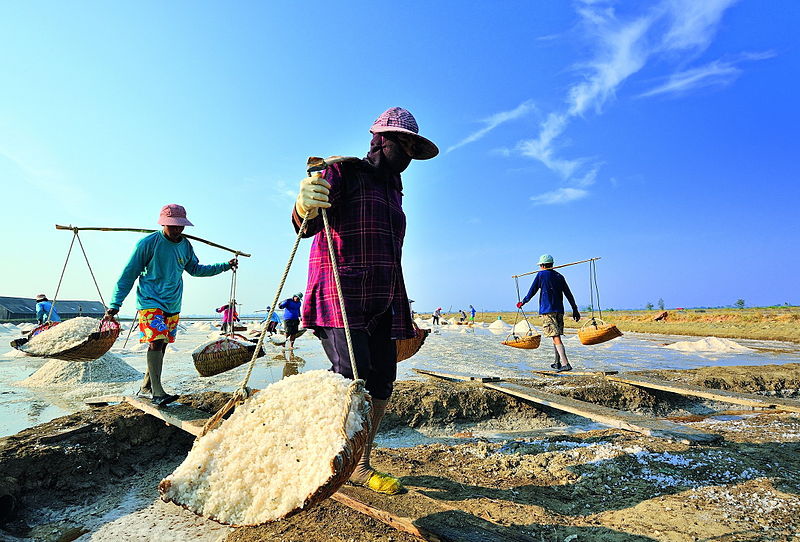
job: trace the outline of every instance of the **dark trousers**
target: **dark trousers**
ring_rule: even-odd
[[[351,330],[354,354],[360,378],[365,380],[365,387],[373,398],[387,401],[393,392],[393,384],[396,379],[396,352],[395,341],[391,338],[392,314],[388,312],[380,317],[376,328],[371,334],[364,330]],[[323,348],[332,364],[332,371],[351,379],[353,375],[344,328],[317,327],[314,334],[321,340]]]

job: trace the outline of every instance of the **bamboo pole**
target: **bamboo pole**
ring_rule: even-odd
[[[592,258],[580,261],[564,264],[557,266],[552,267],[551,269],[556,269],[560,268],[574,265],[584,263],[601,259],[601,257],[595,257],[597,258]],[[542,269],[517,275],[512,275],[512,278],[516,278],[529,275],[538,273]]]
[[[65,226],[56,224],[55,226],[57,230],[83,231],[87,230],[92,231],[120,231],[146,233],[153,233],[158,230],[148,229],[126,228],[100,227],[83,227]],[[189,239],[195,240],[220,249],[233,253],[237,256],[250,257],[251,254],[246,253],[220,245],[216,243],[194,236],[182,233],[183,236]]]

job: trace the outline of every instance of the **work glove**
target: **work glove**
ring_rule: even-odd
[[[516,305],[517,309],[522,308],[523,304],[522,300],[521,302],[520,300]]]
[[[114,308],[108,308],[103,318],[105,320],[113,320],[115,315],[118,314],[119,310]]]
[[[325,179],[321,177],[319,172],[316,172],[310,176],[300,181],[300,190],[295,203],[295,209],[300,217],[305,217],[306,213],[310,211],[309,218],[315,218],[318,214],[318,208],[328,208],[331,206],[328,197],[330,185]]]
[[[578,310],[577,309],[573,309],[572,317],[575,322],[577,322],[580,320],[581,316]]]
[[[231,269],[236,270],[238,267],[238,259],[235,257],[228,261],[231,268]]]

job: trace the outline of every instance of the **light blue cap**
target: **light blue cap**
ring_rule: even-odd
[[[540,264],[538,265],[546,264],[550,264],[554,263],[554,260],[551,254],[542,254],[539,259],[538,263]]]

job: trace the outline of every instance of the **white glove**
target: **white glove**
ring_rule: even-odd
[[[300,190],[295,203],[295,209],[300,217],[305,217],[306,213],[310,211],[309,218],[315,218],[318,214],[318,209],[331,207],[328,196],[330,185],[325,179],[321,177],[319,172],[315,172],[312,176],[303,179],[300,183]]]

